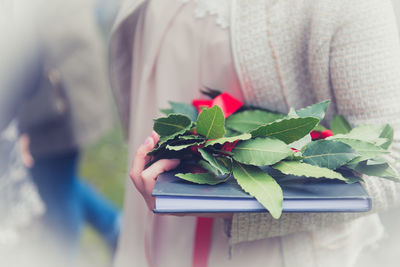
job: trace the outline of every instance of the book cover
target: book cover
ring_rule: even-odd
[[[156,198],[155,213],[200,213],[205,212],[209,213],[214,212],[265,212],[266,210],[256,199],[243,191],[234,179],[229,179],[227,182],[216,185],[201,185],[188,182],[173,176],[178,171],[162,173],[158,178],[157,182],[153,190],[153,194]],[[274,172],[274,176],[283,189],[283,212],[365,212],[371,210],[371,202],[369,196],[360,183],[348,184],[338,180],[324,179],[313,179],[309,178],[284,175],[270,168],[266,168],[266,172]]]

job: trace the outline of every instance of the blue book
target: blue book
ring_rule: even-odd
[[[255,198],[244,192],[236,182],[236,180],[231,178],[227,182],[212,186],[208,185],[200,185],[185,181],[175,176],[176,171],[161,174],[158,178],[152,193],[156,200],[154,213],[186,213],[241,212],[265,212],[266,210]],[[313,179],[309,178],[284,175],[272,169],[268,169],[267,172],[274,172],[273,175],[281,186],[283,190],[283,212],[368,212],[371,208],[371,201],[369,196],[360,183],[347,184],[339,180],[323,179]]]

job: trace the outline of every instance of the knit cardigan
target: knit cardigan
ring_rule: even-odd
[[[289,0],[271,1],[238,1],[233,13],[232,28],[232,42],[237,71],[242,79],[242,86],[250,103],[271,108],[286,113],[289,107],[299,108],[326,99],[333,99],[327,115],[327,122],[337,113],[342,114],[354,125],[369,123],[390,123],[395,130],[395,136],[392,148],[391,161],[399,168],[398,162],[400,149],[400,48],[395,19],[390,1],[371,0],[331,1],[293,1]],[[364,214],[283,214],[280,220],[275,220],[268,214],[258,213],[256,214],[235,214],[232,224],[232,243],[284,235],[294,232],[313,230],[351,220]],[[364,177],[366,181],[364,185],[372,199],[373,212],[386,209],[400,203],[400,186],[390,181],[373,177]],[[271,60],[260,60],[270,56]],[[266,95],[264,88],[270,89]],[[273,66],[264,63],[274,62]]]
[[[354,125],[369,123],[390,123],[395,130],[394,142],[391,149],[392,153],[389,159],[399,170],[400,143],[400,46],[393,9],[390,0],[233,0],[231,18],[231,43],[236,70],[246,99],[246,103],[268,108],[280,112],[287,112],[289,107],[300,108],[316,102],[328,99],[332,100],[324,123],[328,123],[334,114],[342,114]],[[283,214],[279,220],[275,220],[267,213],[236,213],[231,221],[230,236],[230,244],[234,244],[277,236],[282,236],[282,242],[285,266],[302,266],[298,259],[308,260],[303,266],[312,266],[318,261],[312,260],[313,240],[312,232],[319,232],[326,236],[335,235],[335,227],[344,223],[398,205],[400,201],[400,186],[392,182],[374,177],[364,177],[365,181],[364,186],[371,197],[373,209],[370,213],[300,214]],[[145,1],[127,1],[123,7],[115,25],[111,48],[111,78],[117,97],[120,101],[121,115],[126,124],[129,122],[129,103],[125,103],[129,96],[133,36],[129,37],[129,32],[134,32],[135,15]],[[370,215],[362,224],[366,225],[377,218]]]

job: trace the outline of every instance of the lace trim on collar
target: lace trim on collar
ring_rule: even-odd
[[[194,11],[194,18],[203,18],[208,15],[212,15],[216,16],[216,21],[217,25],[224,29],[228,28],[230,25],[230,16],[231,4],[231,0],[178,0],[185,3],[192,1],[195,3],[196,7]]]

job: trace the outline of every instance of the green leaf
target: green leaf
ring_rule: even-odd
[[[232,172],[232,160],[231,158],[223,157],[218,157],[217,159],[219,163],[220,163],[226,167],[224,168],[226,168]]]
[[[300,139],[294,142],[289,144],[290,147],[293,148],[300,150],[304,147],[309,143],[312,142],[311,135],[307,134],[309,135],[307,135]]]
[[[182,135],[178,137],[178,139],[183,140],[194,140],[198,141],[203,140],[205,141],[206,140],[203,136],[197,135]]]
[[[242,133],[233,130],[229,128],[226,128],[225,138],[226,137],[230,137],[239,135]]]
[[[213,147],[208,147],[208,149],[212,151],[214,154],[225,155],[233,156],[233,153],[225,150],[217,149]]]
[[[161,137],[168,137],[182,133],[182,134],[188,130],[189,130],[192,123],[190,119],[186,116],[177,114],[171,114],[167,117],[161,118],[155,120],[153,128]]]
[[[360,140],[372,143],[379,146],[389,141],[385,138],[381,138],[380,136],[385,126],[375,125],[362,125],[352,129],[349,133],[345,134],[341,134],[335,135],[329,138],[330,140],[339,138],[343,138]]]
[[[298,152],[295,152],[291,155],[286,158],[286,160],[297,161],[299,161],[303,159],[302,154],[302,152],[300,151],[296,151]]]
[[[177,132],[179,133],[169,136],[167,136],[161,137],[157,145],[153,150],[148,153],[148,155],[154,155],[160,152],[166,152],[163,150],[167,150],[167,146],[177,146],[184,145],[188,144],[193,145],[196,143],[203,143],[207,140],[205,138],[199,135],[178,135],[180,134],[184,134],[181,132]],[[175,148],[178,149],[184,149],[182,148]],[[175,149],[171,149],[169,150],[173,150]]]
[[[215,175],[216,176],[220,176],[221,174],[218,170],[206,161],[204,160],[199,160],[198,163],[199,166],[211,173]]]
[[[293,151],[283,142],[279,140],[270,138],[259,138],[255,139],[242,141],[237,144],[232,151],[234,153],[233,158],[239,162],[252,165],[261,166],[270,165],[275,163],[293,154]]]
[[[226,121],[226,127],[241,133],[247,133],[259,127],[283,118],[284,116],[283,114],[279,114],[260,110],[248,110],[229,116]]]
[[[313,130],[323,132],[321,131],[327,130],[326,127],[322,126],[324,125],[319,124],[315,127],[314,128]]]
[[[233,172],[234,176],[238,183],[244,191],[248,193],[257,199],[257,201],[261,204],[269,211],[273,218],[278,219],[281,215],[282,211],[283,193],[281,188],[277,182],[268,174],[259,168],[254,166],[245,165],[235,162],[234,163],[233,168]]]
[[[299,116],[296,112],[294,108],[290,108],[288,115],[287,114],[286,118],[299,118]]]
[[[366,174],[366,175],[379,177],[391,180],[396,182],[400,182],[400,179],[398,174],[396,170],[394,169],[387,163],[382,164],[378,165],[369,165],[368,166],[367,161],[363,161],[356,164],[350,164],[346,166],[351,169],[352,169],[357,172],[362,174]]]
[[[205,147],[212,146],[217,144],[221,144],[221,145],[227,142],[234,142],[237,140],[247,140],[251,138],[251,134],[247,133],[243,134],[231,137],[224,137],[208,141],[205,145]]]
[[[251,132],[252,137],[273,137],[281,140],[288,144],[298,140],[310,133],[319,122],[318,118],[309,117],[304,118],[297,118],[285,119],[277,121],[261,127]]]
[[[161,113],[162,113],[168,116],[169,114],[173,114],[175,112],[171,109],[160,109]]]
[[[339,172],[343,175],[342,176],[346,178],[346,183],[351,184],[357,182],[364,182],[364,180],[358,175],[356,175],[354,171],[346,167],[342,167],[335,171],[337,172]]]
[[[221,109],[217,105],[210,108],[203,110],[198,117],[197,125],[196,129],[197,133],[204,136],[208,139],[214,139],[223,137],[225,133],[225,129],[224,125],[225,123],[225,119]]]
[[[215,174],[218,178],[222,177],[226,177],[230,175],[231,175],[232,169],[232,160],[229,158],[221,157],[219,157],[215,160],[217,160],[218,164],[222,165],[227,169],[229,170],[229,173],[223,173],[221,172],[207,161],[205,160],[199,160],[198,163],[201,167],[205,169],[211,173]]]
[[[203,184],[214,185],[227,181],[227,179],[230,177],[223,179],[218,179],[214,174],[210,173],[179,173],[174,176],[176,176],[184,180],[195,183],[199,184]]]
[[[376,157],[378,158],[368,159],[366,162],[367,165],[377,165],[386,164],[387,162],[386,160],[380,157]]]
[[[148,156],[157,154],[161,152],[165,152],[166,148],[166,146],[176,140],[177,136],[178,135],[174,135],[176,134],[169,136],[161,137],[158,143],[157,142],[157,146],[148,153],[147,154]]]
[[[297,110],[296,112],[298,116],[303,118],[306,117],[313,117],[318,119],[321,120],[324,118],[326,111],[330,103],[330,100],[326,100],[304,108],[302,109]]]
[[[190,147],[196,145],[200,145],[204,143],[205,141],[206,140],[202,140],[200,141],[196,141],[185,144],[169,145],[166,146],[166,149],[175,151],[179,151]]]
[[[352,129],[352,127],[348,121],[341,115],[336,115],[332,120],[330,124],[330,126],[331,130],[334,135],[339,134],[345,134],[349,133]]]
[[[305,163],[303,163],[296,161],[282,161],[272,166],[273,168],[278,170],[287,175],[303,176],[311,178],[320,178],[337,179],[346,181],[349,180],[342,176],[342,174],[329,169],[316,166]]]
[[[149,152],[148,151],[147,156],[152,156],[157,154],[161,152],[166,149],[166,145],[162,145],[164,146],[158,146],[154,148]]]
[[[179,113],[188,116],[192,121],[196,121],[198,116],[198,112],[196,108],[192,105],[185,103],[181,103],[169,101],[170,104],[174,113]]]
[[[359,140],[343,138],[338,138],[333,140],[338,141],[339,141],[348,145],[352,147],[360,156],[361,157],[357,157],[358,162],[359,161],[363,161],[369,159],[371,159],[383,154],[387,154],[390,152],[382,148],[371,143]]]
[[[394,135],[394,131],[392,127],[388,124],[386,124],[383,128],[381,133],[379,137],[387,139],[387,141],[379,146],[383,147],[381,148],[387,149],[389,148],[393,141]]]
[[[215,157],[211,154],[210,154],[203,149],[199,148],[198,150],[205,161],[206,161],[213,167],[217,169],[219,173],[224,174],[229,174],[231,170],[230,170],[221,162],[217,160],[219,159]]]
[[[358,156],[355,152],[349,145],[339,142],[332,141],[328,140],[321,140],[317,141],[314,141],[308,144],[305,149],[303,153],[303,161],[309,164],[334,170],[344,165],[353,159]]]

